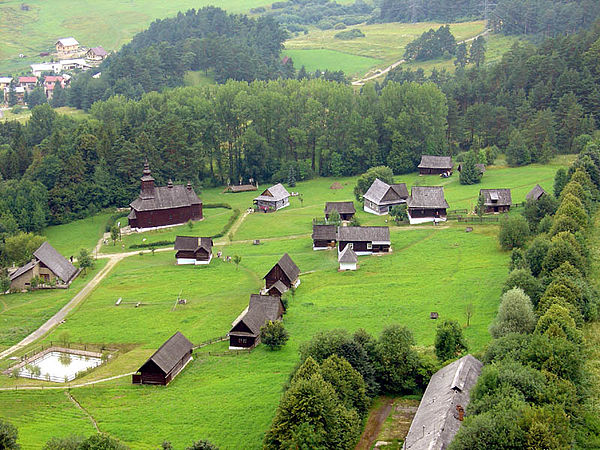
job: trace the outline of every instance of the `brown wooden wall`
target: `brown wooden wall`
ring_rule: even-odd
[[[353,250],[356,252],[368,252],[379,253],[383,252],[384,253],[389,252],[390,246],[386,244],[384,245],[372,245],[372,248],[370,249],[367,248],[367,242],[352,242],[353,246]],[[351,241],[339,241],[339,251],[342,251]]]
[[[266,289],[268,289],[277,281],[281,281],[289,288],[291,288],[291,282],[285,274],[277,264],[271,270],[265,277]]]
[[[202,204],[185,207],[150,211],[136,211],[136,219],[129,219],[129,225],[133,228],[148,228],[185,223],[190,220],[198,220],[202,219]]]
[[[442,218],[446,218],[446,208],[433,209],[409,208],[409,213],[412,218],[432,218],[436,217],[436,212],[438,217]]]
[[[230,346],[232,347],[253,348],[257,343],[258,337],[252,336],[238,336],[230,334]]]
[[[448,172],[452,173],[452,169],[445,169],[425,168],[420,168],[419,171],[420,175],[439,175],[443,173]]]

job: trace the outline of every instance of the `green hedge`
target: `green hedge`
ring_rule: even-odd
[[[161,241],[157,241],[148,243],[136,244],[132,244],[128,247],[131,249],[135,249],[146,248],[164,246],[170,245],[174,245],[174,241],[167,240],[163,240]]]
[[[234,222],[236,221],[240,214],[240,210],[239,209],[235,209],[232,214],[228,221],[220,232],[212,236],[213,239],[221,237],[228,233]]]
[[[208,204],[203,204],[203,209],[218,208],[233,209],[231,205],[226,203],[206,203]]]

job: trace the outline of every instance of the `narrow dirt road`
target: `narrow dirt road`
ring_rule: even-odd
[[[355,448],[355,450],[369,450],[379,434],[380,431],[383,424],[392,410],[393,402],[393,398],[384,397],[383,401],[383,405],[369,415],[364,431],[358,443]]]

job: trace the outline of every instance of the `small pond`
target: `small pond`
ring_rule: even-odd
[[[80,355],[61,351],[51,351],[30,362],[19,370],[19,376],[23,377],[56,382],[67,382],[73,380],[79,373],[98,366],[103,363],[100,357]]]

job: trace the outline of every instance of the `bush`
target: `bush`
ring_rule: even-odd
[[[352,30],[344,31],[335,34],[334,37],[335,39],[346,40],[351,40],[359,38],[364,38],[365,34],[359,29],[350,29]]]
[[[501,223],[499,235],[499,242],[503,250],[510,250],[516,247],[522,247],[525,243],[530,233],[529,226],[526,220],[523,216],[517,215],[519,216],[509,217],[503,220]]]
[[[462,329],[458,322],[451,320],[446,320],[438,324],[435,341],[435,352],[438,359],[442,362],[456,357],[461,353],[467,351],[468,347],[462,331]]]
[[[130,250],[131,249],[140,249],[154,247],[166,246],[170,246],[174,245],[174,241],[165,240],[162,240],[158,241],[150,242],[138,244],[133,244],[129,245]]]
[[[503,288],[503,294],[514,288],[520,288],[530,298],[534,305],[537,304],[542,293],[543,288],[539,280],[532,275],[529,269],[517,269],[510,272],[509,275],[505,281]]]
[[[382,332],[376,345],[377,358],[375,363],[377,379],[383,391],[387,393],[393,393],[414,392],[418,386],[416,380],[420,363],[418,353],[413,349],[414,339],[410,330],[406,327],[398,325],[393,325],[385,328]]]
[[[510,333],[530,333],[534,330],[536,323],[536,317],[533,311],[533,306],[530,299],[522,289],[514,288],[503,294],[497,316],[490,326],[490,334],[496,339],[507,335]]]
[[[477,155],[472,151],[467,153],[462,164],[462,165],[459,177],[460,184],[465,185],[472,185],[480,182],[482,177],[482,173],[476,165],[478,161]]]
[[[270,321],[264,325],[260,328],[260,332],[261,342],[266,345],[269,350],[280,350],[285,344],[289,338],[289,334],[285,329],[281,321],[276,321],[274,322]]]
[[[402,204],[400,205],[395,205],[390,208],[390,212],[389,213],[392,218],[397,222],[407,222],[408,220],[407,206],[406,204]]]
[[[202,205],[203,209],[218,208],[233,209],[231,205],[227,203],[206,203]]]
[[[191,446],[186,447],[186,450],[218,450],[218,447],[210,442],[206,440],[201,440],[199,441],[194,441]]]
[[[359,202],[362,201],[362,197],[367,191],[375,180],[377,178],[384,182],[388,184],[393,184],[393,174],[392,169],[386,166],[377,166],[369,169],[362,175],[358,178],[357,183],[354,189],[354,193],[356,198]]]
[[[17,444],[18,434],[18,430],[14,425],[7,421],[0,419],[0,449],[13,450],[17,450],[21,447]]]

